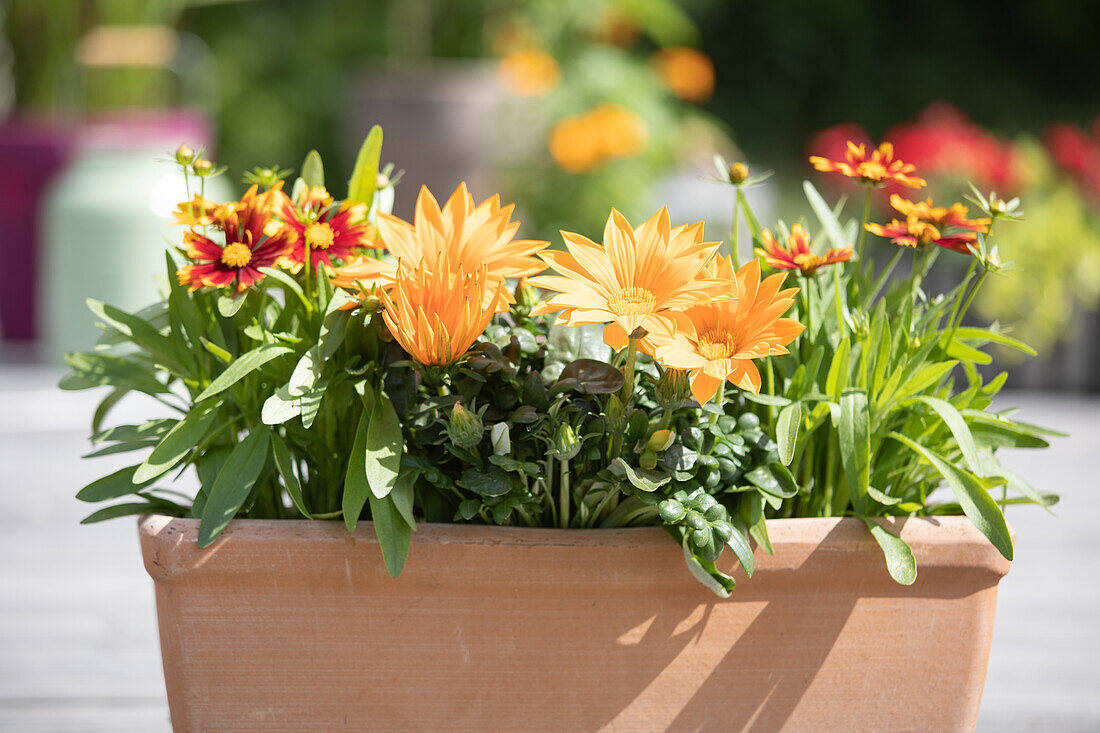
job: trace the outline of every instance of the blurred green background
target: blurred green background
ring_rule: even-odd
[[[876,142],[888,136],[931,182],[926,192],[943,206],[958,198],[965,179],[1009,197],[1021,194],[1030,222],[1002,232],[1001,253],[1020,269],[982,293],[981,315],[1010,324],[1061,362],[1071,351],[1082,365],[1100,356],[1092,310],[1100,296],[1100,132],[1099,55],[1094,51],[1100,4],[1063,0],[885,3],[868,0],[737,2],[714,0],[266,0],[8,0],[0,5],[7,48],[0,55],[0,102],[13,114],[61,118],[77,126],[98,113],[136,108],[198,109],[211,121],[217,157],[238,189],[241,173],[257,164],[297,168],[308,149],[321,151],[330,181],[346,180],[361,135],[376,121],[387,130],[383,158],[408,172],[398,191],[397,214],[408,214],[421,182],[443,198],[464,178],[479,198],[495,192],[516,203],[525,233],[555,240],[558,227],[597,235],[611,205],[636,219],[665,203],[679,220],[707,218],[710,237],[723,237],[729,226],[728,190],[711,182],[713,153],[776,172],[756,201],[766,226],[782,213],[790,221],[805,210],[797,200],[802,177],[810,177],[835,197],[849,190],[808,170],[807,154],[839,155],[847,136]],[[1050,385],[1100,389],[1100,379],[1083,366]],[[890,215],[885,200],[876,203],[879,221]],[[1040,380],[1047,367],[1034,367],[1030,378]]]

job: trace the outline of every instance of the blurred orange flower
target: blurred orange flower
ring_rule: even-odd
[[[553,57],[541,50],[532,48],[511,52],[501,60],[498,67],[498,73],[502,84],[509,92],[521,96],[543,96],[551,92],[557,84],[560,74],[559,66]]]
[[[469,273],[444,255],[432,265],[422,262],[412,267],[401,266],[397,270],[390,290],[378,292],[383,306],[382,317],[394,338],[417,363],[432,366],[447,366],[457,361],[486,329],[505,293],[504,281],[491,281],[484,265]]]
[[[235,283],[238,291],[243,291],[265,277],[258,269],[272,266],[290,247],[290,234],[285,227],[273,219],[271,203],[272,191],[257,195],[257,186],[253,185],[238,204],[218,206],[211,215],[213,225],[224,234],[224,244],[215,241],[203,234],[193,231],[185,232],[184,239],[188,246],[187,256],[195,263],[182,268],[176,273],[180,283],[195,291],[202,286],[225,287]]]
[[[644,123],[638,115],[622,106],[613,104],[602,104],[583,114],[565,117],[554,126],[550,134],[549,149],[556,163],[564,170],[571,173],[580,173],[588,171],[608,159],[632,157],[644,152],[648,138],[648,134]]]
[[[715,71],[713,62],[707,55],[696,49],[688,47],[667,47],[658,50],[651,57],[652,63],[664,81],[676,96],[686,101],[697,103],[705,102],[712,96],[715,85]]]
[[[771,268],[779,270],[799,270],[804,277],[812,277],[820,267],[850,260],[853,254],[852,247],[831,248],[824,256],[813,254],[810,249],[810,234],[799,224],[794,224],[791,230],[786,249],[779,245],[769,230],[764,230],[762,237],[764,247],[755,250]]]
[[[397,261],[364,257],[335,271],[332,281],[335,285],[363,294],[361,287],[389,288],[393,282],[400,262],[407,267],[416,267],[423,263],[429,268],[439,267],[444,258],[469,274],[484,266],[491,285],[508,278],[528,277],[544,270],[546,266],[536,255],[550,245],[546,241],[513,239],[521,223],[510,221],[514,205],[501,206],[499,196],[494,196],[480,204],[476,203],[462,182],[442,208],[426,187],[422,187],[418,196],[413,225],[391,214],[377,212],[377,225],[383,246]],[[506,292],[498,307],[507,311],[512,297]]]
[[[694,305],[686,309],[675,333],[656,335],[656,357],[666,368],[688,370],[692,396],[702,405],[712,399],[723,381],[728,380],[740,388],[758,394],[761,386],[760,374],[752,359],[788,353],[787,347],[805,328],[797,320],[780,317],[792,306],[797,288],[780,290],[787,274],[772,275],[761,282],[759,262],[754,259],[735,272],[740,298],[716,300],[704,304]],[[719,255],[717,269],[733,271],[730,262]]]
[[[836,172],[848,177],[858,179],[861,183],[877,186],[893,182],[912,188],[920,188],[926,185],[925,179],[907,175],[915,171],[915,166],[894,159],[893,145],[884,141],[868,158],[866,146],[848,141],[845,156],[847,161],[834,161],[818,156],[811,156],[809,160],[817,170],[825,172]]]
[[[721,296],[730,283],[715,278],[703,267],[718,248],[718,242],[703,242],[703,223],[671,227],[667,210],[663,208],[635,230],[617,210],[612,210],[605,227],[603,244],[598,244],[578,234],[561,231],[568,252],[546,251],[539,254],[558,274],[531,278],[529,284],[559,293],[538,304],[532,311],[532,315],[560,312],[557,322],[566,326],[606,323],[603,336],[604,342],[616,349],[625,348],[630,334],[640,327],[650,334],[671,334],[675,329],[675,311],[682,310],[704,298]]]

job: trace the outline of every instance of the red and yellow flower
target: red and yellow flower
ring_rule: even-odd
[[[854,250],[850,247],[832,248],[823,255],[813,254],[810,249],[810,234],[799,224],[794,224],[788,239],[788,248],[782,248],[768,229],[762,233],[763,247],[755,250],[771,268],[779,270],[799,270],[804,277],[814,276],[820,267],[850,260]]]
[[[272,191],[257,195],[257,186],[253,185],[239,203],[219,206],[210,214],[213,227],[224,235],[224,242],[219,242],[193,230],[185,233],[184,238],[187,248],[187,256],[195,263],[182,268],[176,273],[180,283],[194,290],[204,286],[223,287],[234,285],[238,291],[243,291],[263,278],[260,268],[273,266],[290,248],[290,236],[285,226],[273,218],[271,208]]]
[[[279,261],[281,266],[296,273],[304,266],[308,249],[311,272],[323,268],[330,271],[337,266],[337,261],[349,262],[357,257],[359,248],[376,246],[376,230],[367,220],[368,210],[366,204],[346,201],[337,205],[324,187],[314,186],[304,190],[295,202],[279,189],[275,194],[276,209],[291,234],[292,244],[290,251]]]
[[[825,172],[835,172],[857,180],[866,185],[879,186],[893,182],[912,188],[920,188],[926,185],[926,180],[908,174],[915,172],[915,166],[894,159],[894,151],[891,143],[884,142],[868,156],[866,145],[848,141],[844,161],[833,161],[820,156],[811,156],[809,160],[817,170]]]
[[[893,220],[888,224],[867,223],[866,230],[888,239],[896,244],[913,248],[934,245],[968,255],[977,240],[977,233],[989,227],[990,219],[968,219],[968,208],[958,203],[945,208],[934,206],[931,198],[920,202],[908,201],[895,194],[891,198],[891,205],[906,218]]]
[[[705,298],[732,297],[729,281],[714,277],[705,267],[718,248],[718,242],[703,242],[703,223],[671,227],[667,210],[663,208],[635,230],[617,210],[612,210],[605,227],[603,244],[598,244],[579,234],[561,231],[568,252],[548,251],[539,254],[558,274],[531,278],[530,284],[558,293],[533,308],[532,315],[560,312],[556,323],[571,326],[606,323],[603,338],[608,345],[620,350],[628,344],[630,335],[640,328],[649,334],[673,334],[676,326],[676,314]],[[645,338],[639,345],[646,352],[651,341]]]
[[[760,373],[752,360],[788,352],[787,346],[805,329],[797,320],[781,317],[792,306],[798,288],[780,290],[787,273],[772,275],[761,282],[759,262],[754,259],[735,273],[739,297],[735,299],[719,299],[687,307],[672,334],[656,334],[656,358],[664,367],[688,371],[692,395],[701,405],[710,400],[725,380],[756,395],[761,387]],[[712,273],[732,273],[732,263],[719,255]]]

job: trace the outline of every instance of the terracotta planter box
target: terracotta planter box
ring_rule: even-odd
[[[972,730],[978,714],[991,642],[998,582],[1011,566],[964,517],[906,521],[902,531],[918,559],[919,575],[914,586],[897,586],[886,573],[881,552],[858,519],[777,520],[769,523],[776,556],[757,551],[758,573],[749,581],[738,571],[738,586],[730,600],[717,599],[688,575],[680,550],[661,529],[537,530],[456,525],[420,525],[403,576],[388,577],[369,523],[350,534],[337,522],[234,520],[213,547],[200,551],[195,543],[199,521],[149,515],[140,521],[145,566],[155,581],[163,658],[172,719],[176,731],[525,731],[938,730]]]

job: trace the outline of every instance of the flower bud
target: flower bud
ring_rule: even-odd
[[[452,410],[447,430],[449,436],[454,445],[461,448],[472,448],[480,442],[484,431],[484,427],[481,418],[477,414],[465,409],[460,403],[456,403]]]
[[[192,167],[195,174],[201,177],[204,177],[210,174],[214,168],[214,164],[209,160],[205,158],[199,158],[193,162]]]
[[[647,443],[647,450],[654,452],[659,452],[667,449],[673,443],[675,436],[672,430],[666,429],[662,429],[654,432],[650,437]]]
[[[189,165],[193,162],[195,153],[194,150],[185,144],[181,144],[175,152],[175,159],[177,163],[183,166]]]
[[[575,432],[571,426],[566,423],[562,423],[559,427],[554,442],[554,446],[550,454],[564,461],[570,460],[578,454],[582,446],[582,441],[578,440]]]
[[[1001,215],[1006,214],[1008,209],[1006,201],[998,196],[994,193],[991,193],[988,202],[989,203],[990,213],[994,215]]]
[[[729,166],[728,175],[730,183],[737,185],[741,185],[749,176],[749,169],[743,162],[735,162]]]
[[[512,310],[519,315],[524,316],[528,315],[534,307],[538,304],[540,299],[537,289],[529,285],[525,281],[521,280],[516,286],[514,293],[515,304],[513,305]]]
[[[666,409],[676,407],[682,402],[687,402],[690,387],[687,372],[679,369],[664,369],[655,387],[655,396],[659,404]]]
[[[658,512],[664,522],[670,524],[674,524],[680,521],[684,517],[686,510],[682,503],[674,499],[667,499],[660,502],[658,506]]]

